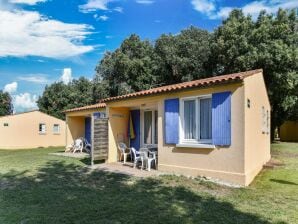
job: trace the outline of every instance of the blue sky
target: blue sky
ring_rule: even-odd
[[[242,8],[244,12],[255,17],[262,8],[274,14],[279,7],[288,8],[298,7],[298,0],[271,0],[253,1],[241,0],[237,1],[229,0],[0,0],[0,89],[10,92],[13,97],[14,105],[17,112],[36,108],[36,99],[42,92],[46,84],[61,80],[67,83],[73,78],[84,76],[91,79],[95,75],[94,68],[103,55],[105,51],[112,50],[118,47],[122,40],[132,33],[139,34],[141,38],[153,40],[163,33],[177,33],[182,29],[192,25],[211,31],[218,26],[233,8]]]

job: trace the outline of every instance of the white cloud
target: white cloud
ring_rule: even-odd
[[[146,5],[151,4],[155,2],[152,0],[136,0],[136,3],[141,4],[148,4]]]
[[[82,5],[79,6],[79,10],[84,13],[94,12],[98,10],[108,10],[108,3],[112,2],[114,0],[88,0],[86,4]]]
[[[61,81],[65,84],[67,84],[71,82],[72,78],[72,72],[71,68],[64,68],[63,71],[63,73],[61,77]]]
[[[123,12],[123,8],[121,7],[115,7],[114,10],[115,11],[122,13]]]
[[[99,20],[106,21],[110,18],[109,17],[105,15],[99,16],[98,14],[94,14],[93,17],[98,21]]]
[[[215,4],[213,0],[192,0],[191,2],[195,10],[208,15],[215,10]]]
[[[104,15],[103,16],[99,16],[98,19],[104,21],[108,20],[110,18],[108,16]]]
[[[250,15],[254,18],[256,18],[261,10],[265,10],[269,13],[275,13],[277,12],[279,8],[288,9],[297,8],[298,6],[298,1],[296,0],[263,0],[259,1],[254,1],[247,4],[241,7],[241,8],[246,15]],[[225,7],[220,7],[217,5],[215,0],[192,0],[191,2],[195,10],[203,14],[204,14],[211,19],[217,19],[226,18],[233,9],[238,7],[231,7],[233,6]]]
[[[23,4],[34,5],[38,3],[45,2],[48,0],[11,0],[8,2],[18,4]]]
[[[14,96],[14,100],[13,104],[15,109],[18,111],[22,111],[32,109],[36,109],[37,107],[37,106],[36,102],[38,98],[37,95],[31,95],[31,94],[26,92],[26,93],[19,94]]]
[[[7,83],[4,87],[4,90],[2,91],[7,92],[10,94],[11,94],[17,91],[18,85],[18,83],[17,82],[13,82],[8,84]]]
[[[71,24],[48,18],[34,11],[14,10],[0,10],[0,30],[5,30],[5,32],[0,32],[0,58],[10,56],[18,57],[31,56],[39,56],[53,58],[65,58],[75,56],[94,50],[94,46],[83,45],[82,42],[91,32],[92,27],[85,24]]]
[[[45,76],[44,74],[34,74],[30,75],[22,76],[18,77],[18,80],[30,82],[40,84],[45,84],[49,82],[49,81]]]

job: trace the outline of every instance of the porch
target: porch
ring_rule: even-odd
[[[149,172],[145,170],[142,170],[138,168],[133,168],[133,164],[132,162],[128,162],[125,164],[124,164],[121,162],[114,162],[112,163],[106,163],[96,164],[92,166],[91,165],[91,169],[96,170],[115,173],[120,174],[124,174],[129,176],[138,177],[150,177],[162,175],[163,173],[155,169],[151,169],[151,171]]]
[[[158,156],[158,123],[159,117],[158,106],[158,102],[141,102],[136,101],[132,102],[126,102],[124,103],[118,102],[111,106],[107,108],[107,112],[109,119],[109,155],[108,162],[113,163],[121,160],[121,153],[119,149],[119,143],[125,143],[128,148],[134,148],[137,152],[144,148],[154,149],[154,150]],[[158,165],[153,168],[157,169]]]

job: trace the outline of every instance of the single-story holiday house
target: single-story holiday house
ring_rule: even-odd
[[[40,147],[61,146],[65,146],[65,132],[66,128],[65,121],[61,120],[37,110],[31,111],[17,114],[4,116],[0,117],[0,149],[17,149],[36,148]]]
[[[265,163],[270,160],[270,106],[263,77],[263,73],[261,69],[214,77],[160,87],[102,100],[101,104],[74,109],[66,112],[68,123],[68,129],[73,129],[69,124],[70,115],[77,113],[81,116],[86,110],[92,118],[92,113],[104,112],[107,122],[108,139],[102,144],[107,144],[107,155],[104,160],[109,163],[117,161],[119,153],[117,148],[118,142],[124,142],[137,150],[141,147],[154,146],[158,149],[158,170],[178,174],[194,176],[207,176],[242,185],[248,185],[260,171]],[[91,129],[91,142],[101,144],[97,141],[92,140],[102,128],[98,128],[93,135]],[[86,124],[81,120],[81,126],[78,130],[82,131]],[[92,129],[96,128],[96,123],[92,122]]]

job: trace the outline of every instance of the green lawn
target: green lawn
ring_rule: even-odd
[[[66,158],[50,155],[48,153],[60,150],[56,148],[9,151],[0,150],[0,224],[20,223],[24,224],[33,223],[160,223],[254,223],[298,223],[298,144],[290,143],[272,144],[272,153],[274,158],[282,161],[286,165],[273,169],[265,170],[258,176],[249,188],[233,189],[202,181],[198,179],[193,180],[183,177],[167,176],[142,179],[132,178],[128,176],[97,171],[91,172],[85,168],[84,161],[78,159]]]

